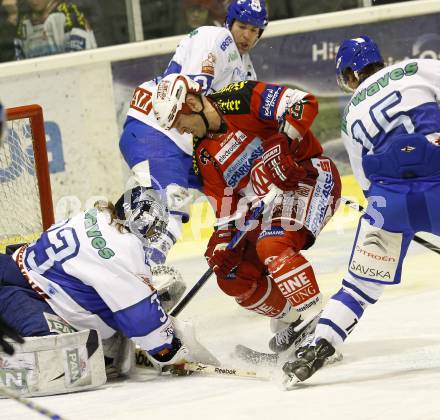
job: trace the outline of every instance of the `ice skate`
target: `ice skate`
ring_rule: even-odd
[[[301,317],[296,321],[289,324],[283,329],[279,330],[269,342],[269,347],[273,352],[278,353],[284,352],[293,346],[292,350],[296,351],[296,350],[301,344],[307,336],[313,332],[319,319],[320,314],[306,321],[304,321]]]
[[[284,382],[284,384],[288,390],[296,384],[304,381],[311,377],[313,374],[323,366],[327,359],[335,354],[335,349],[326,339],[320,339],[315,345],[309,347],[298,354],[298,359],[294,361],[289,361],[284,364],[283,371],[286,376]]]

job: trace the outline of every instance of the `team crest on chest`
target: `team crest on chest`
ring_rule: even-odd
[[[259,163],[255,165],[251,172],[251,181],[252,187],[255,193],[258,197],[262,197],[266,195],[269,191],[270,185],[272,184],[267,175],[265,171],[263,162],[259,162]]]

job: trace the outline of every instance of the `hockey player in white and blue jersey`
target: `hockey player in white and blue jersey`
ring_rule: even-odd
[[[153,114],[151,100],[156,88],[156,79],[144,83],[137,87],[132,98],[119,144],[122,155],[133,172],[135,182],[140,185],[151,187],[159,186],[167,191],[169,209],[171,213],[166,235],[151,245],[150,249],[152,263],[163,264],[169,250],[181,235],[182,223],[189,221],[189,206],[192,199],[189,189],[201,189],[200,181],[193,171],[193,151],[192,136],[188,134],[180,135],[176,130],[166,131],[159,126]],[[256,80],[256,75],[249,54],[250,49],[255,45],[268,23],[264,0],[233,0],[228,8],[225,27],[206,26],[198,28],[185,37],[179,44],[163,76],[174,73],[186,74],[201,85],[204,93],[210,93],[219,89],[230,83],[243,80]]]
[[[368,200],[367,214],[360,218],[347,272],[342,282],[342,287],[328,302],[321,316],[311,345],[301,350],[298,360],[286,363],[283,368],[288,385],[305,380],[324,364],[325,360],[335,352],[335,347],[342,344],[358,323],[367,307],[377,302],[386,286],[400,283],[403,263],[409,244],[416,233],[423,230],[440,236],[440,61],[428,59],[408,59],[387,67],[375,42],[367,36],[345,40],[341,45],[336,58],[336,70],[339,84],[343,90],[354,92],[344,112],[342,123],[342,137],[349,156],[353,171]]]
[[[129,338],[149,354],[153,363],[160,367],[185,360],[189,357],[188,349],[176,335],[172,320],[164,310],[155,290],[151,285],[151,271],[143,247],[153,238],[164,231],[167,221],[167,210],[158,193],[151,189],[136,187],[123,195],[114,206],[109,203],[100,204],[72,218],[51,226],[34,242],[20,247],[12,256],[0,254],[0,316],[23,337],[45,337],[60,331],[59,325],[66,324],[72,331],[97,330],[104,341],[118,333]]]

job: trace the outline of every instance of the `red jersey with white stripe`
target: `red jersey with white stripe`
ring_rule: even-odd
[[[244,81],[231,84],[208,97],[221,114],[223,122],[219,132],[209,132],[206,138],[199,141],[196,150],[196,161],[203,180],[203,192],[209,197],[218,217],[227,217],[236,211],[239,198],[246,197],[246,202],[253,202],[267,194],[271,183],[260,158],[264,152],[262,144],[265,140],[281,131],[286,133],[292,140],[290,148],[292,154],[298,163],[305,162],[322,154],[322,147],[309,128],[318,112],[317,100],[313,95],[296,89],[291,89],[283,86],[254,81]]]

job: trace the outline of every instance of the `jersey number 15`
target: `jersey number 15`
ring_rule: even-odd
[[[407,133],[414,133],[414,126],[409,116],[404,112],[392,113],[392,109],[398,105],[402,99],[401,93],[397,91],[394,91],[372,106],[369,111],[370,116],[374,124],[377,128],[379,135],[381,132],[388,133],[402,125]],[[373,137],[370,135],[361,120],[356,120],[353,124],[351,129],[353,139],[363,145],[368,150],[372,150],[374,146],[374,139],[378,137],[376,133]]]

